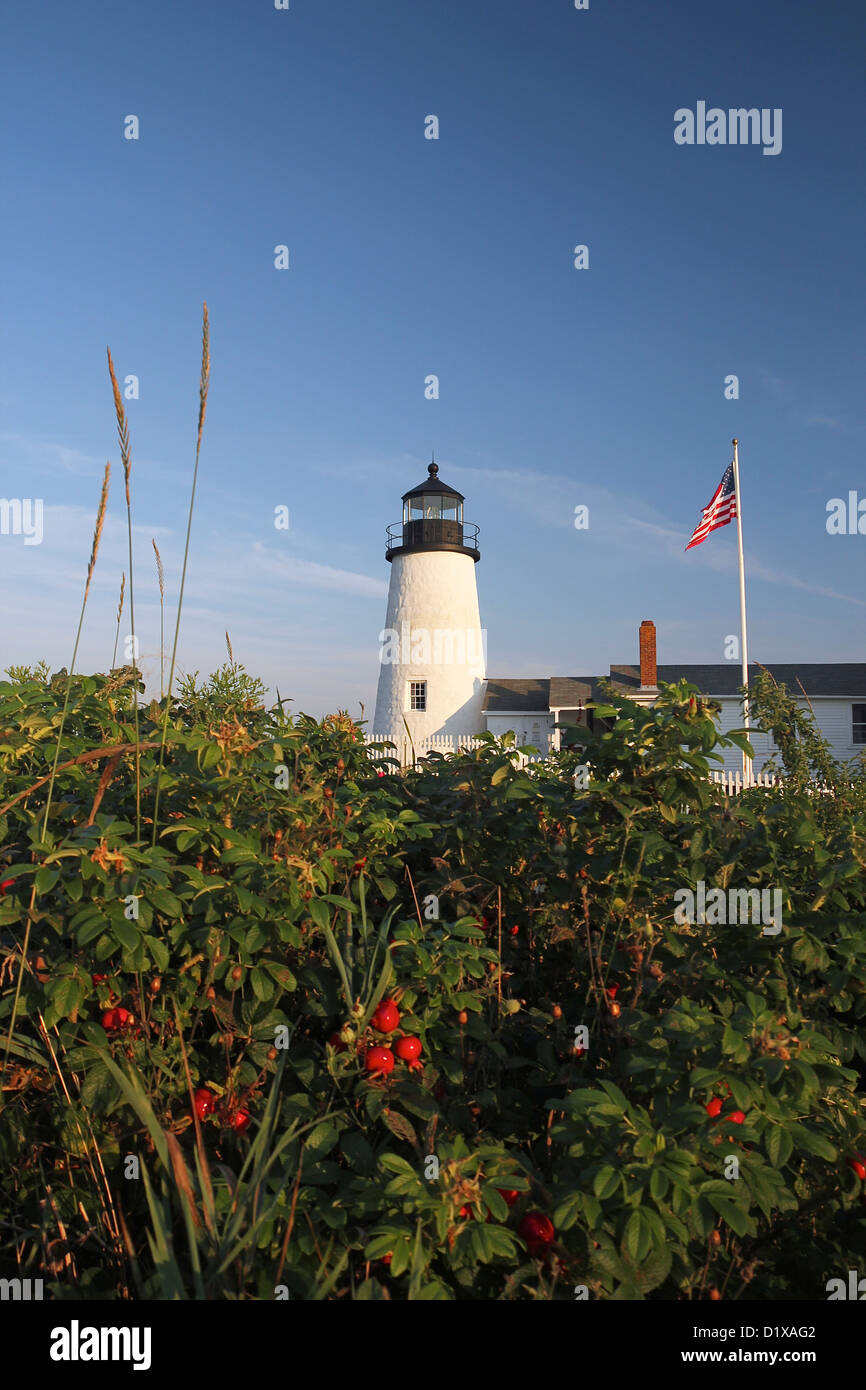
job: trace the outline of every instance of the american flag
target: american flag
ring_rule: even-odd
[[[734,478],[733,462],[727,469],[709,504],[702,511],[702,518],[691,538],[686,550],[703,542],[710,532],[731,522],[737,515],[736,495]]]

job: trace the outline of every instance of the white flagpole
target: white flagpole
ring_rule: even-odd
[[[744,565],[742,527],[742,511],[739,474],[738,451],[738,442],[736,437],[733,441],[733,463],[737,518],[741,643],[742,671],[742,684],[748,689],[748,654],[746,614]],[[753,780],[752,759],[743,751],[743,785],[751,785]],[[748,696],[745,697],[743,709],[743,725],[748,734],[751,728]]]

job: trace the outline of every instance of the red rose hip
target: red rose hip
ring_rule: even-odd
[[[415,1036],[406,1036],[399,1039],[395,1045],[395,1051],[397,1056],[402,1060],[409,1062],[413,1062],[420,1056],[422,1049],[421,1040]]]
[[[371,1022],[372,1026],[376,1031],[386,1034],[395,1030],[399,1024],[400,1014],[395,1004],[391,1001],[384,1001],[379,1004],[372,1017]]]
[[[215,1094],[208,1087],[199,1087],[194,1093],[193,1100],[195,1112],[199,1120],[204,1120],[206,1116],[214,1112],[216,1100]]]
[[[555,1232],[551,1219],[543,1213],[536,1211],[529,1211],[523,1218],[518,1227],[518,1234],[526,1241],[530,1255],[537,1256],[543,1254],[548,1246],[554,1242]]]
[[[373,1074],[388,1075],[393,1069],[395,1064],[394,1055],[389,1047],[381,1046],[375,1046],[368,1049],[365,1058],[365,1069]]]

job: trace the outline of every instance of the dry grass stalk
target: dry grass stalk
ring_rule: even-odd
[[[161,598],[164,598],[164,572],[159,551],[155,539],[152,539],[152,545],[155,553],[157,568],[159,589]]]
[[[200,383],[200,405],[198,421],[197,444],[197,450],[200,446],[208,393],[210,368],[209,335],[209,323],[206,301],[203,306],[202,357],[202,363]]]
[[[58,765],[54,771],[61,772],[75,765],[97,760],[107,756],[119,753],[127,754],[132,751],[132,746],[128,743],[103,747],[85,753]],[[9,809],[19,801],[26,798],[52,778],[49,772],[0,807],[0,816],[4,815]],[[148,751],[160,747],[159,743],[155,741],[144,741],[139,746],[140,751]]]
[[[160,600],[160,701],[163,697],[164,655],[164,596],[165,592],[164,579],[164,573],[160,553],[154,538],[151,539],[156,559]]]
[[[108,365],[114,400],[119,443],[124,472],[128,528],[128,557],[130,588],[129,602],[130,614],[130,630],[132,650],[131,661],[135,678],[131,693],[133,702],[136,752],[135,760],[136,800],[136,837],[139,842],[141,838],[141,790],[138,745],[140,739],[136,644],[135,633],[131,510],[130,488],[131,460],[128,425],[110,351],[107,347]]]
[[[181,571],[176,623],[162,725],[160,754],[155,787],[152,838],[152,846],[157,843],[160,793],[172,692],[187,567],[203,425],[205,416],[210,370],[209,325],[207,306],[204,302],[203,307],[202,347],[202,362],[197,440],[183,561]]]
[[[44,840],[48,824],[55,782],[72,687],[72,682],[91,580],[98,552],[107,504],[110,473],[110,464],[106,464],[95,526],[87,577],[69,671],[66,679],[64,701],[51,772],[48,776],[48,788],[41,829],[41,839]],[[35,907],[37,888],[34,880],[29,899],[24,937],[19,964],[17,980],[0,1077],[4,1076],[7,1068],[19,1003],[24,969],[27,962],[32,925],[36,918]]]
[[[110,475],[110,463],[106,462],[103,481],[98,508],[84,594],[84,602],[86,603],[90,585],[96,562],[106,512]]]
[[[502,966],[502,905],[501,884],[497,888],[497,907],[498,941],[499,967],[497,971],[497,1016],[501,1018],[502,998],[501,988]]]
[[[226,644],[228,653],[231,664],[234,665],[233,653],[228,631],[226,631],[225,636],[226,640]]]
[[[212,1215],[214,1207],[211,1173],[197,1112],[195,1107],[193,1086],[176,998],[173,1002],[176,1026],[187,1085],[192,1109],[203,1191],[203,1211],[208,1231],[213,1235],[215,1230]]]
[[[83,1113],[89,1130],[89,1140],[85,1135],[77,1114],[73,1112],[75,1124],[83,1146],[95,1196],[99,1200],[102,1210],[102,1218],[109,1235],[119,1269],[123,1271],[120,1255],[120,1233],[110,1185],[105,1169],[99,1144],[86,1109]],[[68,1106],[73,1107],[73,1101],[42,1014],[37,1012],[38,1028],[50,1054]],[[73,1078],[80,1098],[81,1086],[77,1076],[73,1073]],[[54,1031],[65,1054],[65,1050],[56,1025]],[[101,1183],[93,1163],[94,1153],[98,1164]]]
[[[110,351],[107,348],[108,363],[113,392],[117,422],[118,436],[124,471],[127,507],[130,505],[130,496],[129,481],[131,470],[131,462],[128,425]]]
[[[119,636],[121,618],[123,610],[126,573],[123,571],[117,613],[116,631],[114,647],[111,666],[112,672],[116,666],[116,655]]]

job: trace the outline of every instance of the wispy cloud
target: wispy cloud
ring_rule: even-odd
[[[635,518],[625,517],[623,523],[658,541],[659,547],[669,558],[691,564],[700,564],[717,572],[728,574],[736,573],[738,566],[736,549],[733,544],[718,540],[709,546],[702,547],[686,557],[682,530],[651,524]],[[847,602],[866,608],[866,599],[808,582],[788,572],[769,566],[746,554],[747,579],[757,579],[772,584],[794,588],[819,596]]]
[[[660,517],[657,509],[640,497],[623,494],[577,477],[525,469],[510,469],[466,467],[455,470],[453,484],[471,486],[475,493],[482,488],[500,503],[511,507],[523,517],[530,517],[540,524],[567,530],[574,529],[575,507],[583,504],[590,508],[590,526],[593,531],[603,525],[602,517],[616,517],[618,522],[623,508],[629,508],[649,520]],[[605,527],[605,544],[608,544],[608,531]]]
[[[845,428],[844,423],[840,418],[834,416],[822,415],[811,415],[805,417],[804,423],[811,425],[822,426],[835,430],[842,430]]]
[[[388,585],[385,580],[358,573],[324,565],[292,555],[288,556],[278,555],[269,550],[262,542],[255,542],[252,547],[259,573],[266,573],[301,587],[362,596],[381,598],[388,594]]]
[[[50,472],[79,477],[94,475],[104,468],[105,459],[99,459],[82,451],[39,436],[28,436],[17,433],[0,431],[0,442],[8,456],[7,467],[21,467],[30,470],[35,464]]]
[[[766,369],[760,367],[757,372],[757,379],[762,389],[774,399],[788,408],[789,418],[797,423],[810,426],[826,428],[836,431],[847,431],[848,427],[845,420],[841,416],[826,409],[823,405],[813,402],[804,405],[804,395],[794,384]]]

